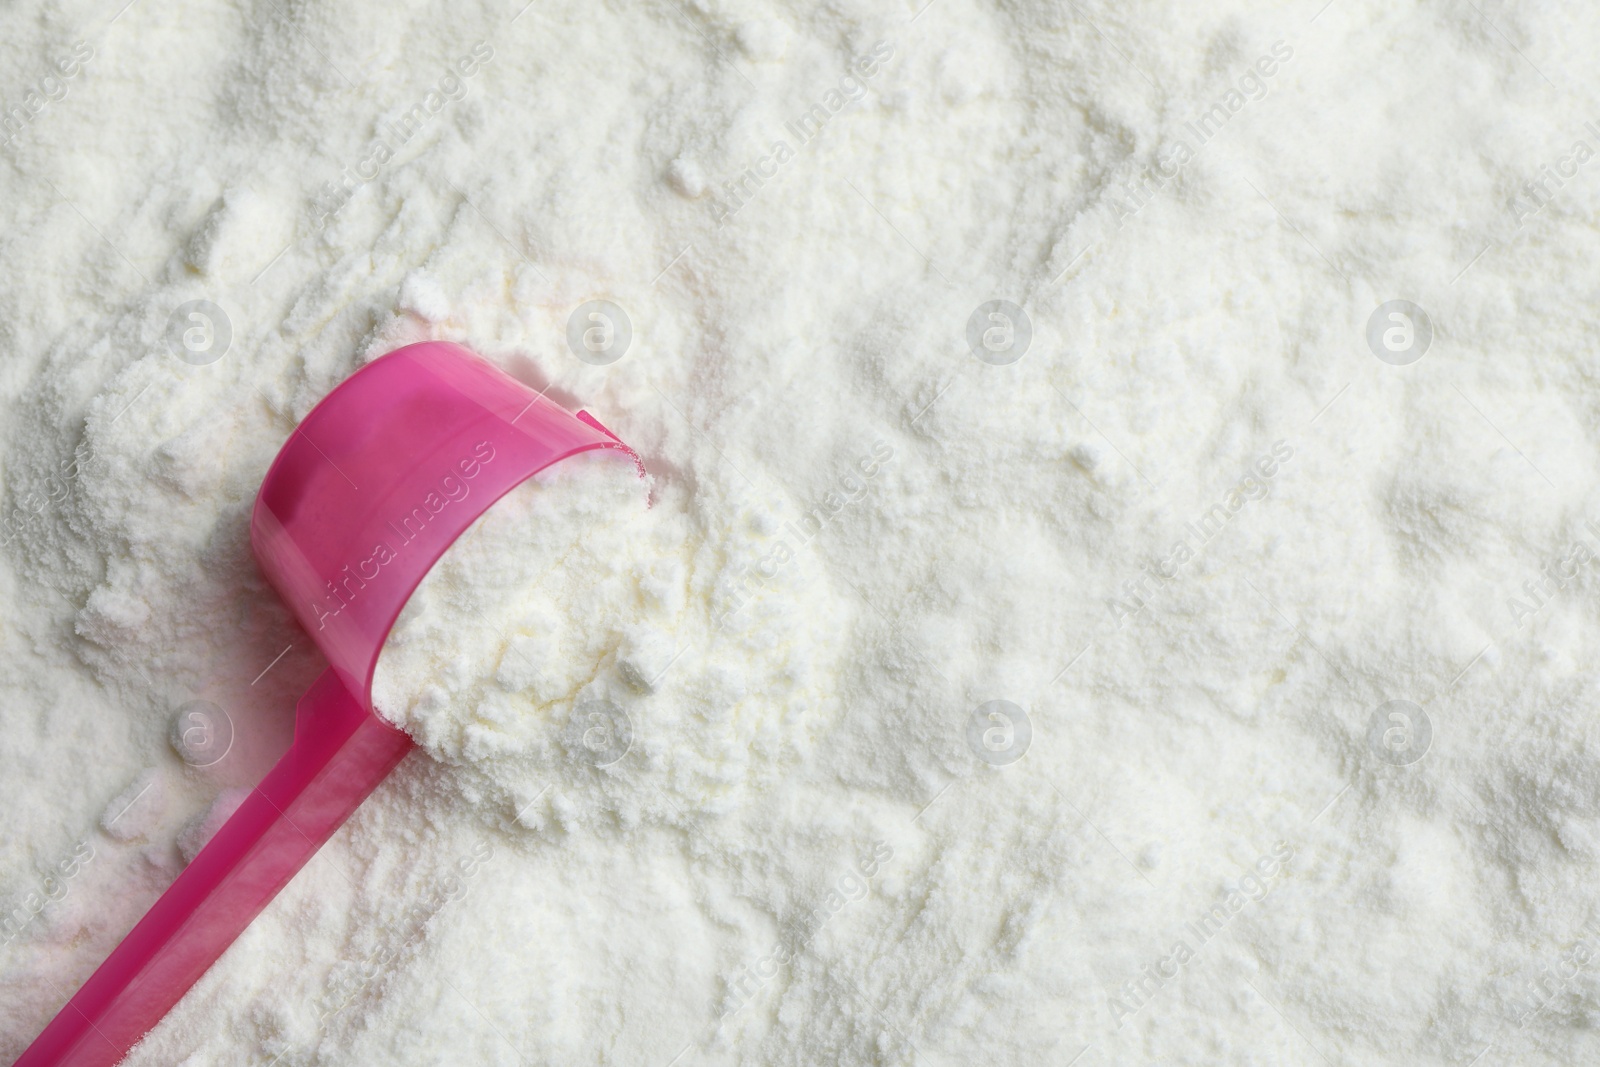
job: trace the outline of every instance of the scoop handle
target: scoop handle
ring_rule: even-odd
[[[110,1067],[118,1062],[172,1007],[413,747],[410,738],[361,705],[329,668],[297,704],[294,742],[279,762],[24,1053],[15,1067]]]

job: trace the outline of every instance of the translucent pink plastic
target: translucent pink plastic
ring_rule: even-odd
[[[410,739],[372,712],[370,686],[378,655],[399,611],[430,568],[465,529],[507,491],[549,465],[579,452],[610,447],[637,456],[586,412],[570,413],[457,345],[433,342],[401,348],[365,366],[331,392],[303,421],[280,451],[264,480],[252,517],[251,542],[262,570],[331,664],[297,705],[294,740],[288,752],[21,1057],[16,1067],[107,1067],[119,1061],[169,1010],[412,748]]]

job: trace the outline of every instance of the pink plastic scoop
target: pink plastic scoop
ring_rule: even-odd
[[[285,443],[264,479],[252,516],[251,543],[261,569],[331,664],[297,704],[293,744],[270,773],[18,1060],[17,1067],[107,1067],[119,1061],[169,1010],[413,747],[409,737],[373,713],[370,686],[380,650],[405,601],[457,537],[506,492],[547,466],[577,453],[605,447],[636,455],[586,412],[571,413],[455,344],[431,342],[400,348],[357,371],[318,404]]]

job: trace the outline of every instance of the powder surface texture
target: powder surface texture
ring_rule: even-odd
[[[294,704],[325,665],[250,558],[249,509],[270,460],[317,400],[364,363],[419,339],[457,341],[566,407],[589,409],[644,457],[649,482],[613,455],[562,463],[506,498],[430,577],[384,658],[378,700],[421,744],[128,1059],[129,1067],[483,1065],[1572,1065],[1600,1060],[1600,491],[1600,99],[1592,80],[1600,11],[1546,3],[761,0],[445,4],[26,0],[0,13],[0,941],[0,1062],[16,1056],[235,808],[288,742]]]

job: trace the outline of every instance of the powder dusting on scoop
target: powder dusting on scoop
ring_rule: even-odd
[[[645,615],[651,564],[659,547],[652,535],[647,482],[627,455],[606,450],[582,453],[559,462],[509,492],[474,523],[437,562],[408,601],[384,645],[372,682],[375,708],[443,760],[467,760],[526,748],[544,735],[552,711],[589,691],[606,691],[605,668],[615,662],[621,638]]]

